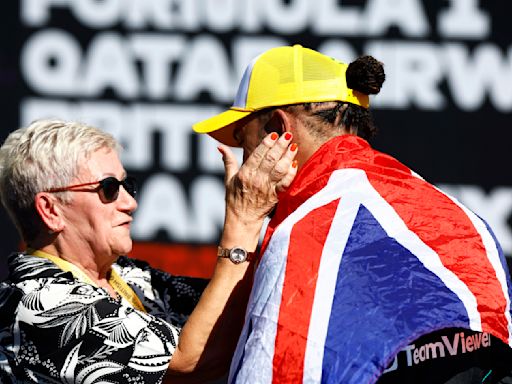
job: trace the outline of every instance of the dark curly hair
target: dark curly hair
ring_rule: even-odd
[[[304,108],[315,116],[320,117],[324,123],[344,129],[365,139],[372,138],[377,132],[371,113],[368,109],[351,103],[338,101],[340,102],[307,103],[303,104]],[[349,65],[346,72],[346,78],[347,86],[352,89],[367,95],[379,93],[382,86],[385,80],[385,75],[383,64],[371,56],[361,56]],[[327,104],[331,106],[326,109],[321,107]]]

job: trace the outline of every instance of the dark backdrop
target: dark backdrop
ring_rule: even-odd
[[[487,220],[494,229],[507,255],[512,255],[512,178],[509,171],[512,99],[511,3],[500,1],[366,1],[300,0],[148,1],[122,0],[44,1],[2,1],[0,65],[0,99],[3,115],[0,136],[2,142],[10,131],[38,117],[54,116],[88,121],[112,132],[126,146],[123,160],[128,171],[137,177],[142,187],[133,235],[136,242],[133,254],[173,272],[207,277],[213,262],[211,253],[218,239],[223,213],[221,164],[207,138],[199,138],[190,131],[191,124],[224,109],[232,100],[240,75],[249,58],[274,45],[300,43],[348,61],[368,52],[384,62],[388,76],[382,92],[371,104],[381,133],[372,143],[376,148],[389,153],[441,188],[445,189]],[[19,237],[2,210],[0,220],[2,232],[1,253],[5,256],[20,247]],[[6,273],[1,263],[0,276]]]

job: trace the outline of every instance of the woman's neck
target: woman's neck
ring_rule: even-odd
[[[31,244],[31,248],[35,249],[64,260],[80,270],[94,285],[106,289],[112,297],[117,298],[118,294],[109,283],[110,273],[113,261],[100,264],[97,259],[91,251],[76,251],[72,253],[64,246],[58,242],[49,244],[38,247],[35,247],[35,244]]]

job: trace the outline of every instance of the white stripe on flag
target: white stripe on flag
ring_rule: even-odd
[[[355,194],[343,194],[338,206],[322,251],[314,300],[309,328],[304,367],[303,384],[319,383],[321,379],[324,348],[336,285],[339,268],[344,250],[360,206],[360,201]],[[351,189],[356,187],[351,179],[355,178],[353,172],[347,172],[330,179],[329,184],[337,190],[341,190],[343,184],[351,184]]]
[[[277,321],[279,313],[284,276],[284,265],[286,265],[287,253],[289,242],[289,236],[281,236],[273,236],[269,244],[255,275],[254,283],[249,301],[245,322],[231,365],[228,383],[259,384],[270,384],[272,380],[272,367],[274,351]],[[252,328],[249,335],[249,324]]]

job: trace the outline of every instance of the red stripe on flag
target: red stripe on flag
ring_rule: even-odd
[[[329,232],[339,201],[338,199],[326,205],[314,210],[294,225],[291,232],[279,316],[278,320],[273,363],[273,383],[303,383],[304,360],[308,333],[320,261],[325,241]]]
[[[397,181],[401,185],[391,185],[389,176],[383,182],[379,175],[368,174],[370,181],[376,190],[384,197],[406,224],[410,230],[417,234],[420,239],[438,254],[444,266],[455,274],[459,279],[465,283],[476,298],[478,310],[481,316],[482,330],[494,334],[508,344],[508,338],[507,319],[505,315],[506,307],[506,300],[501,285],[489,260],[481,237],[465,212],[445,195],[423,180],[414,177]]]

